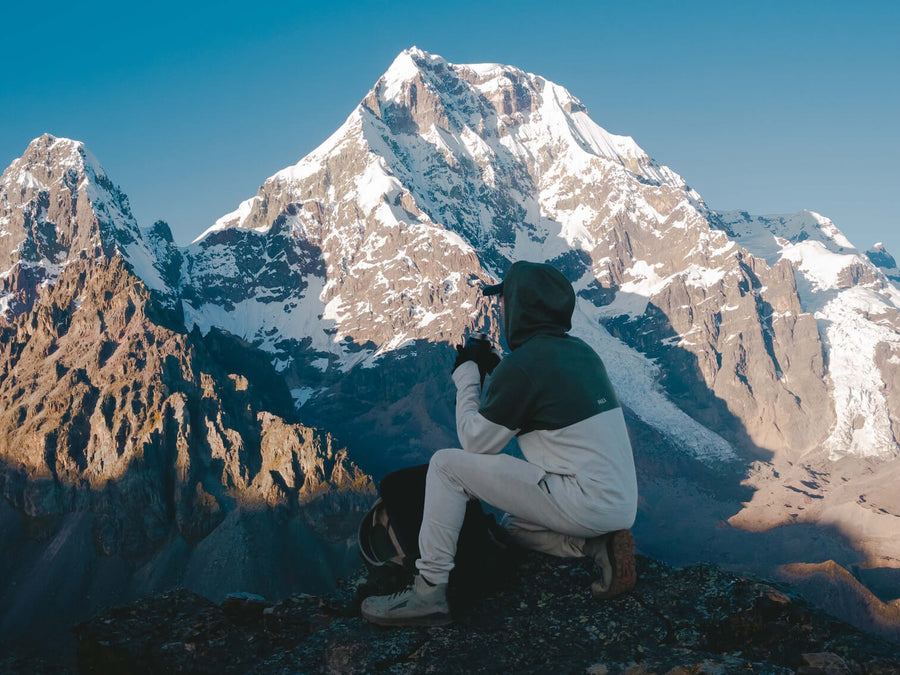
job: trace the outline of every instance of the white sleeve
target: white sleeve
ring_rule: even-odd
[[[457,434],[464,450],[480,454],[498,454],[518,430],[511,430],[499,424],[492,422],[479,413],[481,385],[478,367],[475,362],[470,361],[462,364],[454,371],[452,378],[457,387],[456,406],[456,418]]]

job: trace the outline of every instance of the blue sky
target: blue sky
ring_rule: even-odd
[[[564,85],[587,105],[593,119],[608,131],[632,136],[649,154],[681,174],[714,208],[778,214],[808,208],[832,218],[858,248],[880,241],[900,257],[900,40],[900,2],[476,2],[236,3],[227,1],[212,5],[165,2],[128,8],[121,3],[40,3],[16,3],[4,9],[6,67],[0,86],[0,163],[4,167],[21,154],[30,140],[44,132],[84,141],[126,193],[141,224],[167,219],[178,243],[186,243],[253,193],[266,177],[299,160],[337,128],[401,50],[414,45],[455,62],[498,62],[514,65]]]

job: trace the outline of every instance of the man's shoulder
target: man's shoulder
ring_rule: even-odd
[[[505,354],[495,369],[493,375],[496,379],[497,376],[504,377],[507,375],[520,376],[529,370],[528,365],[534,361],[527,350],[523,351],[524,345],[509,353]]]
[[[523,361],[531,361],[537,355],[557,352],[563,354],[571,354],[576,353],[586,356],[600,358],[596,351],[587,343],[580,338],[567,334],[561,335],[539,335],[525,343],[512,353]]]
[[[606,370],[602,359],[590,345],[575,336],[541,336],[533,338],[515,350],[500,363],[507,362],[507,368],[521,370],[528,379],[540,387],[554,387],[561,380],[568,382],[574,380],[606,378]]]

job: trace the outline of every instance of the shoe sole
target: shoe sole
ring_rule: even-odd
[[[453,623],[452,615],[444,614],[436,614],[417,617],[401,617],[393,618],[370,615],[364,611],[361,611],[363,618],[370,623],[377,625],[383,626],[404,627],[434,627],[445,626]]]
[[[597,582],[592,583],[592,595],[599,600],[605,600],[614,598],[628,592],[633,589],[636,583],[636,573],[634,551],[634,539],[630,530],[622,530],[613,532],[607,545],[607,549],[612,567],[612,579],[609,589],[603,591]]]

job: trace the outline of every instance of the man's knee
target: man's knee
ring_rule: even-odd
[[[453,464],[455,459],[461,454],[465,454],[464,450],[457,448],[446,448],[437,451],[433,454],[429,462],[429,471],[434,470],[446,470],[447,467]]]
[[[436,481],[446,485],[452,485],[456,487],[461,487],[460,469],[468,454],[465,450],[458,448],[447,448],[436,451],[430,459],[426,481],[426,485]]]

